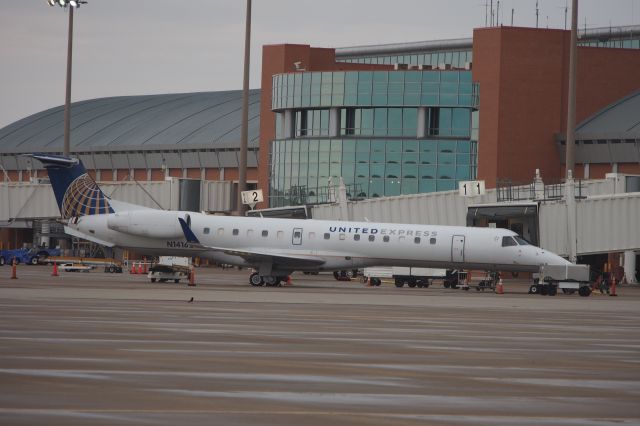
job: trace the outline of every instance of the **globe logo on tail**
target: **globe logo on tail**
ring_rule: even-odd
[[[108,199],[102,192],[94,180],[86,173],[77,177],[66,190],[63,198],[61,212],[64,219],[89,215],[104,214],[113,213],[113,210],[109,204]]]

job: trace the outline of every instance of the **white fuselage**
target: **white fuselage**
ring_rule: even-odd
[[[477,269],[503,271],[537,271],[543,264],[564,264],[569,263],[555,254],[531,245],[516,244],[505,246],[502,238],[516,236],[514,232],[505,229],[341,221],[337,220],[306,220],[219,216],[188,212],[141,210],[139,211],[81,217],[67,226],[69,232],[97,242],[129,249],[142,254],[157,255],[200,256],[216,262],[258,268],[269,260],[269,256],[293,257],[293,261],[281,263],[274,260],[274,271],[288,273],[297,270],[313,271],[349,269],[371,266],[417,266],[462,269]],[[175,224],[179,218],[188,217],[191,230],[202,246],[209,246],[211,250],[193,247]],[[321,261],[311,265],[306,262],[296,263],[295,259],[306,258]],[[258,253],[257,257],[247,256],[245,252]]]

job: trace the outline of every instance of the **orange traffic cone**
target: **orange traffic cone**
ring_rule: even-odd
[[[139,262],[138,265],[137,273],[139,274],[143,274],[142,266],[142,262]]]
[[[502,279],[500,278],[496,286],[496,291],[495,289],[496,294],[504,294],[504,289]]]
[[[288,274],[285,285],[289,286],[293,284],[292,281],[290,274],[289,276]]]
[[[131,263],[130,274],[136,274],[136,267],[135,263]]]
[[[189,286],[196,286],[195,281],[195,271],[193,268],[190,270],[189,277]]]
[[[51,276],[56,277],[60,276],[59,275],[58,271],[57,262],[54,262],[53,269]]]
[[[12,272],[11,279],[17,279],[17,266],[15,257],[13,258],[12,267]]]
[[[143,264],[143,273],[146,275],[148,272],[148,265],[146,259],[146,257]]]
[[[368,278],[367,276],[367,286],[370,287],[372,286],[371,279],[370,275]]]
[[[610,294],[608,295],[613,296],[617,296],[616,289],[616,279],[614,278],[612,278],[611,283]]]

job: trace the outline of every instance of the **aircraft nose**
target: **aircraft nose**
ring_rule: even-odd
[[[554,253],[549,252],[540,249],[539,251],[541,256],[541,259],[545,265],[564,265],[572,263],[559,256]]]

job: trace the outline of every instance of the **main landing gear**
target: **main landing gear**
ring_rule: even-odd
[[[255,272],[250,275],[249,281],[252,286],[279,286],[286,281],[287,277],[285,276],[262,276]]]

